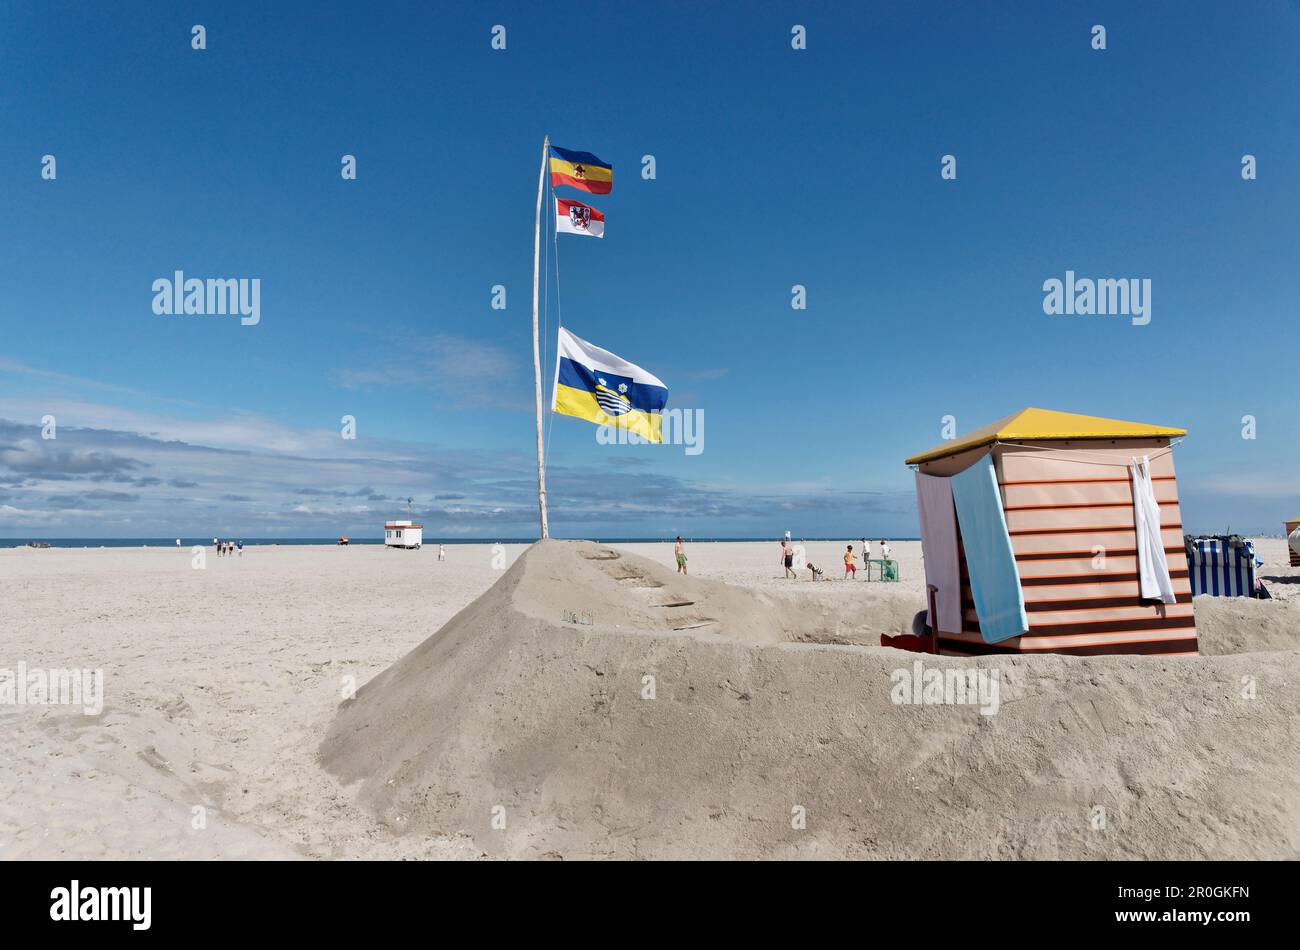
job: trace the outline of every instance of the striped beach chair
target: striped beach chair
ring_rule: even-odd
[[[1215,536],[1195,537],[1189,536],[1185,539],[1189,574],[1193,595],[1254,597],[1256,588],[1256,561],[1253,541],[1233,536]]]

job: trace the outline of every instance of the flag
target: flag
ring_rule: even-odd
[[[552,186],[567,185],[592,194],[609,194],[612,188],[612,166],[603,162],[592,153],[569,150],[550,145],[550,169]]]
[[[585,235],[603,238],[604,234],[605,218],[601,211],[575,200],[556,198],[556,232]]]
[[[552,411],[587,420],[596,424],[623,428],[654,443],[662,443],[662,414],[669,392],[659,379],[642,368],[573,335],[561,327],[559,331],[556,377]]]

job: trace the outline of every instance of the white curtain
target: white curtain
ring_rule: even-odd
[[[1175,603],[1176,598],[1173,592],[1161,531],[1161,514],[1155,496],[1149,469],[1149,458],[1145,456],[1140,460],[1133,458],[1129,466],[1131,478],[1137,540],[1137,558],[1141,598],[1159,600],[1167,604]]]

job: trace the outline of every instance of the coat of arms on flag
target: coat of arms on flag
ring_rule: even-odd
[[[662,418],[669,391],[658,378],[643,368],[574,335],[561,326],[559,330],[556,375],[552,410],[602,425],[625,429],[653,443],[663,443]]]
[[[612,189],[612,166],[604,162],[592,153],[565,149],[549,145],[549,160],[552,186],[567,185],[592,194],[608,194]]]
[[[603,238],[605,222],[604,214],[595,208],[578,201],[556,197],[556,232],[579,234]]]

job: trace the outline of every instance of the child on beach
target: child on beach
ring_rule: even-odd
[[[848,579],[851,573],[855,578],[856,572],[856,566],[854,562],[853,546],[850,543],[847,547],[844,557],[845,573],[845,579]]]
[[[687,565],[687,558],[684,552],[684,543],[681,536],[677,536],[674,548],[674,552],[677,565],[678,572],[684,574],[688,574]]]
[[[824,576],[824,572],[809,561],[805,565],[812,575],[811,580],[815,581],[822,580]]]

